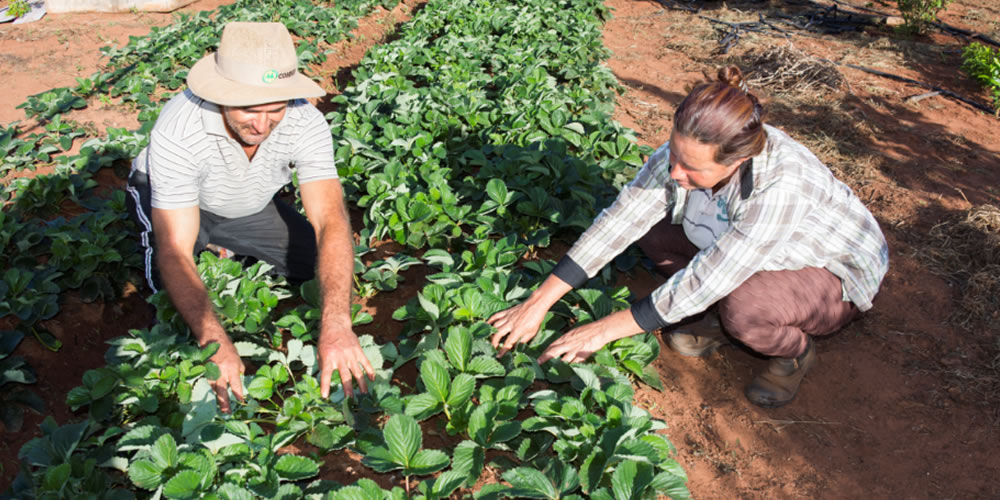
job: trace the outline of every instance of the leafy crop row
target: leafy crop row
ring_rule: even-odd
[[[232,20],[281,20],[306,41],[298,47],[301,64],[321,61],[326,57],[319,45],[342,39],[356,24],[356,19],[380,3],[372,1],[339,2],[336,7],[322,7],[306,2],[275,0],[261,3],[244,1],[192,16],[182,14],[172,26],[153,29],[148,37],[133,37],[127,47],[102,49],[110,60],[104,70],[79,81],[77,87],[53,89],[28,98],[20,107],[40,125],[40,132],[25,134],[17,121],[0,127],[0,177],[49,165],[53,173],[9,179],[0,190],[0,269],[5,269],[0,285],[0,317],[16,316],[16,331],[3,332],[5,338],[32,336],[54,351],[60,349],[60,342],[41,325],[59,312],[59,295],[75,289],[85,302],[116,299],[125,282],[142,264],[131,234],[133,228],[127,217],[124,191],[101,192],[93,175],[104,167],[121,167],[142,149],[162,104],[172,95],[164,90],[177,90],[191,64],[216,44],[224,22]],[[72,111],[86,106],[89,100],[114,98],[134,105],[142,126],[136,132],[111,127],[103,138],[88,137],[91,133],[68,117]],[[15,414],[21,407],[2,401],[0,412]],[[77,154],[68,154],[76,141],[82,141]],[[395,0],[380,2],[387,7],[396,4]]]
[[[21,448],[22,471],[11,492],[22,498],[131,498],[137,495],[176,498],[447,498],[461,490],[479,498],[687,498],[686,479],[660,422],[632,403],[636,380],[658,387],[659,377],[648,365],[658,355],[658,342],[649,335],[620,340],[599,351],[590,364],[536,363],[537,355],[558,333],[628,306],[629,291],[615,287],[612,267],[555,306],[534,342],[498,359],[485,318],[525,297],[551,269],[554,263],[529,257],[554,237],[578,234],[642,161],[630,133],[609,119],[616,82],[601,62],[608,55],[599,38],[606,9],[598,0],[431,0],[400,32],[397,40],[369,51],[329,119],[341,175],[352,202],[366,210],[355,262],[356,292],[367,297],[393,292],[407,267],[428,266],[427,283],[392,318],[405,324],[397,345],[361,336],[363,350],[378,372],[368,394],[348,398],[341,387],[327,400],[320,398],[313,336],[320,316],[317,285],[310,281],[293,291],[262,262],[249,267],[204,253],[197,265],[222,321],[250,368],[243,382],[248,398],[229,415],[218,414],[209,382],[219,371],[209,360],[215,347],[199,348],[164,294],[149,299],[157,310],[157,325],[114,340],[102,368],[89,371],[66,399],[71,407],[87,414],[84,422],[58,426],[49,418],[42,426],[43,435]],[[319,478],[323,456],[351,449],[373,473],[398,472],[403,482],[363,480],[348,486]],[[124,87],[147,117],[155,116],[156,102],[141,97],[171,86],[185,60],[152,69],[152,87]],[[367,264],[360,259],[373,241],[387,237],[409,248],[407,252]],[[111,55],[128,65],[160,50],[156,31],[149,39],[133,39],[134,52]],[[503,470],[501,482],[478,483],[487,465]],[[177,28],[172,39],[201,39],[200,31]],[[113,79],[101,77],[87,84],[106,92]],[[137,133],[119,133],[141,146],[148,124]],[[373,320],[355,305],[355,326]],[[396,371],[413,364],[417,377],[410,381]],[[315,42],[314,33],[303,35],[300,56]],[[422,429],[436,429],[433,447]],[[294,2],[264,2],[293,9]],[[292,445],[300,454],[283,453]]]
[[[963,60],[962,68],[967,74],[989,90],[993,98],[995,108],[1000,112],[1000,51],[991,48],[978,42],[974,42],[965,47],[962,54]]]

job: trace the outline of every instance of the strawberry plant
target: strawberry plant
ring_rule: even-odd
[[[7,432],[16,432],[20,430],[23,424],[24,409],[29,409],[41,414],[45,408],[44,401],[34,392],[22,386],[36,383],[37,379],[33,369],[21,356],[10,356],[23,338],[23,333],[16,331],[0,331],[0,387],[3,391],[0,397],[0,420],[4,425]]]
[[[1000,110],[1000,52],[978,42],[973,42],[964,48],[962,55],[963,60],[962,69],[971,77],[987,88],[993,97],[995,109]]]

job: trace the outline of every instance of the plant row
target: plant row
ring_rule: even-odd
[[[42,166],[51,167],[52,173],[8,179],[0,191],[0,269],[4,270],[0,286],[0,318],[14,316],[16,331],[3,331],[4,337],[34,337],[51,350],[58,350],[61,344],[42,323],[59,313],[59,296],[74,289],[85,302],[117,299],[126,281],[142,264],[127,216],[124,191],[100,188],[94,176],[101,168],[114,167],[120,175],[127,171],[127,164],[144,146],[162,104],[182,85],[188,68],[216,44],[226,21],[282,20],[293,33],[304,38],[297,48],[302,66],[326,59],[322,48],[345,37],[361,17],[381,2],[359,0],[340,2],[334,7],[284,0],[263,2],[244,1],[194,15],[180,14],[175,23],[163,28],[153,27],[147,37],[133,37],[124,48],[101,48],[108,58],[107,67],[88,78],[79,78],[77,87],[53,89],[28,98],[19,108],[38,123],[39,132],[25,133],[17,122],[0,126],[0,177]],[[141,125],[138,131],[110,127],[102,138],[69,119],[71,112],[99,99],[109,102],[114,97],[135,108]],[[8,430],[20,429],[24,409],[15,397],[0,401],[0,416]],[[15,383],[17,377],[3,375],[0,384]],[[68,154],[76,141],[82,141],[76,154]],[[380,3],[389,8],[397,0],[384,0]],[[38,403],[24,406],[37,410]]]

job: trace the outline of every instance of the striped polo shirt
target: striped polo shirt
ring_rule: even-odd
[[[195,206],[217,215],[229,218],[248,216],[261,211],[277,191],[292,180],[292,167],[296,170],[300,184],[318,180],[337,178],[332,138],[328,125],[319,110],[303,99],[290,101],[284,117],[258,149],[252,161],[248,159],[240,144],[227,133],[219,106],[197,97],[188,89],[170,100],[163,108],[152,130],[149,144],[133,161],[132,168],[145,171],[149,178],[152,208],[175,209]]]
[[[767,141],[765,148],[721,190],[729,226],[682,268],[646,298],[632,305],[633,318],[647,332],[698,314],[733,291],[758,271],[798,270],[807,267],[825,268],[842,280],[843,300],[853,302],[862,312],[869,309],[889,266],[888,246],[876,220],[848,186],[835,178],[828,168],[806,148],[775,127],[765,126]],[[669,216],[675,225],[682,222],[691,193],[679,186],[670,176],[669,143],[660,147],[649,159],[633,181],[623,188],[613,204],[601,212],[552,272],[571,286],[578,287],[659,221]]]

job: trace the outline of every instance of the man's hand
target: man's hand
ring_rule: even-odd
[[[499,349],[498,356],[503,356],[518,343],[530,342],[537,334],[548,310],[548,305],[530,298],[514,307],[495,313],[486,322],[497,329],[490,341],[494,347]]]
[[[209,359],[219,367],[220,373],[219,378],[211,382],[211,386],[215,390],[219,407],[224,413],[230,413],[230,401],[227,389],[231,387],[233,393],[241,402],[245,401],[243,393],[241,377],[246,369],[233,344],[227,337],[219,341],[215,341],[219,344],[219,350]]]
[[[370,380],[375,381],[375,370],[361,348],[359,340],[352,330],[342,328],[338,330],[323,331],[320,337],[318,351],[321,373],[320,378],[321,394],[324,399],[329,397],[332,374],[335,370],[339,371],[345,394],[349,399],[353,393],[352,379],[356,379],[362,392],[367,394],[367,384],[363,374],[367,373]]]

